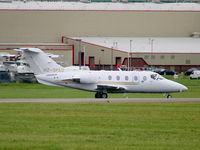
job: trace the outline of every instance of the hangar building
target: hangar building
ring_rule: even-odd
[[[0,51],[14,53],[11,49],[19,47],[38,47],[48,52],[62,55],[57,61],[64,66],[84,64],[88,65],[93,69],[112,69],[129,63],[132,67],[136,68],[150,66],[165,67],[180,72],[184,71],[192,67],[200,66],[200,62],[198,59],[200,55],[200,40],[199,36],[200,28],[200,4],[194,3],[175,3],[171,4],[137,3],[92,3],[68,2],[30,2],[24,3],[15,1],[12,3],[1,3],[0,8],[0,18],[1,22],[0,35]],[[193,34],[194,37],[189,37]]]

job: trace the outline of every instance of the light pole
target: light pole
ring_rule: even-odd
[[[113,47],[111,47],[111,70],[113,70]]]
[[[81,39],[76,39],[76,41],[77,41],[79,46],[78,47],[78,59],[79,57],[78,61],[79,60],[78,64],[79,62],[79,70],[81,70]]]
[[[101,49],[102,55],[102,60],[103,64],[102,62],[103,68],[104,71],[104,63],[105,65],[104,58],[104,49]]]
[[[153,53],[153,46],[154,42],[153,44],[154,40],[155,39],[151,39],[151,53]]]
[[[131,67],[132,65],[132,40],[130,40],[130,48],[131,60]],[[129,63],[128,72],[130,69],[130,61]]]
[[[153,60],[152,56],[153,52],[153,48],[154,44],[153,46],[154,42],[154,39],[151,39],[151,66],[152,64],[152,60]]]
[[[85,58],[86,54],[85,51],[86,53],[85,47],[83,47],[84,57],[84,65],[85,67],[85,63],[86,59],[85,61],[86,56]]]

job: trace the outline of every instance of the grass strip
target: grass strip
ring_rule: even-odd
[[[200,144],[200,117],[200,103],[190,102],[192,103],[175,103],[170,102],[166,103],[0,103],[0,149],[5,150],[68,150],[66,149],[75,150],[128,150],[132,149],[137,150],[186,150],[190,149],[195,150],[199,150]]]

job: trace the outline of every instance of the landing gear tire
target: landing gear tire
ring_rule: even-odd
[[[106,93],[97,92],[95,95],[95,98],[108,98],[108,94]]]
[[[95,98],[101,98],[101,93],[97,92],[95,95]]]
[[[108,97],[107,93],[102,93],[101,96],[101,98],[107,98]]]
[[[171,95],[167,95],[168,100],[169,99],[173,97]]]

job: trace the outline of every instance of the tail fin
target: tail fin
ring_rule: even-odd
[[[47,73],[54,72],[64,72],[64,68],[56,63],[55,61],[50,58],[49,57],[48,55],[41,50],[37,48],[22,48],[18,49],[15,50],[19,51],[22,51],[25,61],[29,64],[35,75]]]

